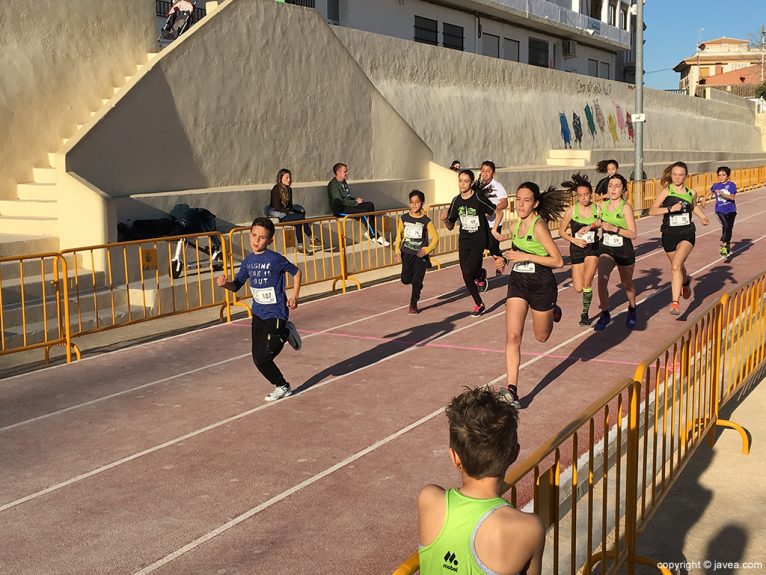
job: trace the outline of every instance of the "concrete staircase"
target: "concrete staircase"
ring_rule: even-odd
[[[57,250],[59,229],[57,196],[56,155],[57,149],[47,153],[47,165],[33,167],[32,181],[16,184],[16,199],[0,200],[0,257],[14,255]],[[157,53],[147,53],[145,62],[137,64],[132,75],[125,76],[124,81],[120,86],[110,87],[110,93],[103,95],[99,109],[91,110],[89,116],[80,123],[71,127],[70,134],[61,140],[60,147],[65,145],[69,139],[83,130],[88,130],[93,117],[97,115],[100,109],[110,105],[120,94],[132,78],[149,62],[157,57]]]
[[[591,160],[592,150],[553,149],[549,151],[549,156],[546,160],[546,165],[550,166],[573,167],[583,167],[590,166],[594,163]]]

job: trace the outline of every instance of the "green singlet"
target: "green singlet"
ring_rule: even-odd
[[[579,210],[580,205],[579,202],[574,205],[572,220],[578,223],[588,225],[592,224],[599,219],[599,206],[593,203],[591,205],[591,217],[585,217],[580,215]]]
[[[627,229],[627,224],[623,213],[623,209],[626,203],[624,200],[621,200],[615,213],[608,210],[608,202],[603,208],[601,212],[601,220],[615,226],[623,229]]]
[[[477,499],[465,496],[456,489],[449,489],[445,492],[446,502],[446,514],[444,523],[438,536],[431,544],[419,547],[420,575],[446,575],[450,574],[467,575],[492,575],[495,573],[481,563],[475,553],[475,536],[481,523],[495,510],[510,504],[500,497],[489,499]]]
[[[693,204],[694,196],[692,191],[688,188],[684,187],[685,192],[680,192],[676,190],[672,183],[668,187],[668,195],[678,198],[690,204]]]
[[[530,224],[525,237],[519,237],[518,234],[521,223],[521,220],[518,221],[515,227],[512,238],[512,244],[521,251],[534,255],[541,256],[547,256],[549,255],[546,249],[541,242],[534,237],[534,228],[540,216],[536,215]]]

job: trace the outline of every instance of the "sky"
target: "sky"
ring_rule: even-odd
[[[682,60],[695,54],[698,35],[701,41],[716,39],[723,36],[754,41],[758,40],[761,25],[766,26],[766,0],[645,0],[644,13],[646,27],[644,65],[646,86],[661,89],[677,89],[680,75],[671,69]]]

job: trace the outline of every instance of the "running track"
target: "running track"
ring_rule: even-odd
[[[462,285],[457,265],[427,274],[420,316],[407,316],[408,288],[394,281],[301,305],[292,316],[305,338],[302,352],[287,348],[277,361],[299,394],[271,405],[262,400],[271,389],[251,365],[248,320],[221,325],[0,381],[0,572],[16,574],[223,574],[388,573],[416,547],[414,500],[419,487],[428,482],[453,485],[457,477],[449,465],[443,405],[464,386],[504,381],[504,284],[496,279],[484,298],[489,312],[479,319],[468,316],[472,305]],[[557,273],[564,318],[545,345],[533,340],[529,322],[524,338],[520,391],[524,397],[520,436],[523,459],[616,382],[631,375],[636,364],[679,331],[722,292],[763,270],[766,198],[763,189],[740,196],[733,257],[718,257],[719,226],[713,216],[707,229],[698,224],[698,242],[687,264],[694,277],[694,296],[679,320],[669,315],[669,266],[659,244],[659,217],[638,220],[636,280],[639,303],[639,325],[632,333],[624,328],[624,312],[601,334],[577,326],[580,297],[569,288],[568,266]],[[620,294],[613,297],[613,310],[624,311],[626,303]]]

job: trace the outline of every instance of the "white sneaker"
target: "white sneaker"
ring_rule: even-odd
[[[291,347],[293,347],[297,351],[301,349],[302,345],[302,340],[295,325],[290,321],[286,321],[286,328],[288,333],[287,337],[287,341]]]
[[[264,399],[269,402],[278,400],[291,395],[292,391],[288,383],[284,385],[277,387],[270,393]]]
[[[364,238],[368,240],[370,239],[370,235],[369,232],[364,232],[363,235]]]
[[[386,240],[383,236],[379,236],[376,238],[377,244],[378,242],[381,246],[386,247],[390,246],[390,242]]]

